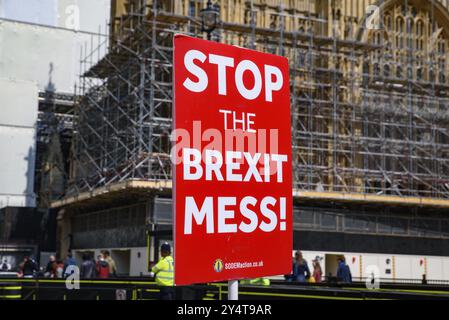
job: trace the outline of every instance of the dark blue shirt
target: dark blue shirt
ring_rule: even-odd
[[[310,277],[310,271],[306,260],[302,260],[304,261],[302,263],[294,262],[293,265],[293,280],[303,282]]]
[[[337,276],[338,280],[344,283],[351,283],[352,281],[352,276],[348,265],[344,262],[339,262],[338,268],[337,271]]]

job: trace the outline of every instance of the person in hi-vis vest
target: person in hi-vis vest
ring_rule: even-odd
[[[152,272],[154,273],[156,282],[160,287],[160,300],[174,300],[174,262],[171,256],[171,246],[167,243],[163,243],[160,248],[161,254],[161,258],[157,264],[152,268]]]

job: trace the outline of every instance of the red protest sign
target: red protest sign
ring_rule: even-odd
[[[175,265],[175,284],[180,285],[285,274],[291,272],[292,232],[292,188],[289,71],[288,62],[286,58],[233,46],[177,35],[174,40],[174,125],[172,157],[174,164],[173,176]]]

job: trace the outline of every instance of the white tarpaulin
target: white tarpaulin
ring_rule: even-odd
[[[1,152],[0,159],[0,208],[10,206],[31,207],[35,206],[35,197],[33,189],[34,179],[36,140],[37,103],[38,91],[35,82],[15,81],[0,79],[0,148]]]

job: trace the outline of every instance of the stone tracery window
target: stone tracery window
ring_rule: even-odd
[[[391,75],[391,69],[389,65],[387,64],[385,64],[384,67],[384,76],[385,78],[389,78]]]
[[[415,34],[416,38],[416,44],[415,46],[416,50],[421,51],[425,50],[424,49],[424,37],[425,33],[424,28],[424,22],[420,19],[419,18],[416,24]]]
[[[449,72],[448,63],[449,56],[447,52],[449,46],[448,35],[439,27],[437,21],[432,21],[432,15],[428,8],[424,7],[416,8],[410,5],[406,7],[397,5],[386,9],[383,13],[383,30],[371,30],[368,35],[368,39],[370,43],[383,46],[381,50],[373,50],[371,54],[372,61],[382,64],[380,66],[372,67],[371,72],[374,76],[381,73],[385,76],[389,75],[401,79],[410,78],[420,81],[434,81],[445,85],[448,81]],[[385,45],[387,42],[389,46]]]
[[[386,15],[384,19],[384,25],[386,30],[391,31],[393,30],[393,25],[391,15]]]
[[[399,64],[396,68],[396,77],[398,78],[402,78],[403,76],[403,71],[401,66]]]
[[[403,18],[401,17],[397,17],[396,20],[396,33],[395,37],[396,41],[395,40],[396,48],[400,49],[404,47],[404,39],[403,35],[405,30],[405,23]]]
[[[446,62],[444,58],[440,58],[439,61],[439,77],[438,79],[441,84],[445,84],[446,82],[446,73],[445,75],[446,67]]]

